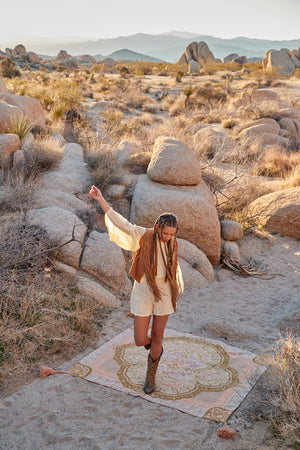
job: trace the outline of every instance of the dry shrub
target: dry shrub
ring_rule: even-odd
[[[285,179],[285,186],[288,187],[295,187],[300,186],[300,164],[299,164],[294,167],[294,168],[290,173]]]
[[[152,154],[151,152],[141,152],[130,156],[123,164],[123,167],[129,168],[131,172],[140,174],[141,173],[146,173],[147,171],[148,166],[150,162]]]
[[[92,176],[93,184],[100,188],[100,189],[104,189],[107,185],[114,182],[117,178],[118,173],[120,169],[119,165],[115,156],[111,151],[102,150],[98,150],[90,151],[85,154],[85,159],[90,169]]]
[[[152,101],[148,100],[150,101],[144,103],[142,106],[142,110],[145,112],[147,112],[153,114],[157,114],[159,111],[159,107],[157,103],[153,100]]]
[[[261,159],[257,164],[256,169],[258,175],[284,178],[289,176],[295,169],[298,165],[300,167],[300,153],[289,153],[283,150],[271,149],[267,150]]]
[[[279,341],[275,350],[275,354],[271,361],[272,384],[274,389],[274,393],[270,401],[276,408],[275,416],[273,419],[273,430],[275,435],[283,444],[291,446],[291,448],[299,448],[300,444],[300,343],[296,336],[290,334],[288,337]]]
[[[175,100],[169,107],[169,112],[171,117],[177,116],[183,113],[184,109],[185,110],[187,98],[185,94],[181,93],[180,93]]]
[[[239,125],[239,120],[234,118],[230,118],[228,119],[224,119],[222,122],[222,127],[226,129],[230,129],[234,128],[238,123]]]
[[[6,178],[0,186],[0,211],[1,215],[18,212],[23,212],[33,207],[33,196],[35,187],[35,183],[33,179],[29,178],[24,181],[23,176],[14,175],[11,171]]]
[[[63,151],[63,147],[58,140],[53,139],[50,137],[45,138],[41,138],[25,142],[22,148],[25,158],[25,176],[34,178],[38,176],[42,173],[50,170],[55,168],[60,161],[62,157]]]
[[[94,301],[80,294],[76,286],[76,280],[68,275],[61,276],[51,265],[52,250],[56,243],[50,241],[45,231],[40,227],[27,224],[22,215],[14,217],[13,224],[9,216],[5,216],[6,222],[2,219],[0,239],[0,364],[1,368],[0,381],[2,390],[9,392],[24,379],[24,374],[28,374],[37,368],[38,362],[42,362],[64,360],[88,345],[97,338],[103,317],[108,314],[109,309],[100,306]]]

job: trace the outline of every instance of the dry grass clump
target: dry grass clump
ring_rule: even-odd
[[[226,129],[231,129],[233,128],[241,122],[238,119],[234,118],[229,118],[227,119],[222,120],[222,127]]]
[[[273,419],[273,431],[277,439],[283,444],[296,449],[300,447],[300,343],[296,336],[289,335],[288,337],[279,341],[275,350],[275,354],[271,361],[271,370],[272,378],[271,380],[274,391],[273,397],[270,400],[275,407],[275,415]]]
[[[150,162],[152,154],[151,152],[141,152],[130,156],[123,164],[123,167],[129,168],[131,172],[140,174],[142,173],[146,173],[147,171],[148,166]]]
[[[97,338],[103,317],[108,314],[109,310],[99,306],[96,302],[80,294],[76,286],[76,281],[70,276],[62,276],[52,268],[51,259],[55,251],[56,243],[50,241],[47,234],[41,227],[28,224],[20,215],[15,217],[13,223],[9,217],[1,223],[0,246],[0,364],[1,368],[0,381],[1,390],[8,392],[30,374],[38,366],[38,362],[45,362],[62,360],[68,358],[77,351],[90,344]]]
[[[85,159],[90,169],[92,176],[93,184],[101,189],[103,189],[108,185],[116,180],[120,169],[120,167],[115,156],[111,151],[103,150],[99,149],[99,150],[90,151],[87,153],[85,153]]]
[[[254,170],[256,171],[258,175],[275,177],[288,178],[295,170],[297,166],[300,167],[300,154],[295,152],[289,153],[287,151],[281,150],[275,148],[266,151],[262,157],[258,162]]]
[[[4,219],[6,214],[18,212],[24,212],[33,207],[33,197],[35,185],[34,181],[31,177],[25,180],[22,176],[17,176],[12,173],[9,173],[5,180],[1,183],[0,188],[0,216],[3,216]]]
[[[48,171],[55,168],[60,161],[62,157],[63,151],[63,146],[56,140],[52,139],[48,137],[49,138],[41,138],[28,140],[28,142],[25,142],[22,148],[25,158],[25,164],[24,173],[27,178],[35,178],[39,176],[42,172]]]

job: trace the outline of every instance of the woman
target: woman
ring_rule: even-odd
[[[123,217],[112,209],[107,203],[98,188],[91,186],[90,195],[99,203],[105,214],[105,221],[110,239],[122,248],[133,252],[133,263],[129,274],[135,279],[131,296],[131,312],[134,318],[134,337],[136,346],[144,346],[149,351],[145,384],[143,389],[146,394],[151,394],[155,388],[155,378],[158,365],[163,352],[162,339],[169,315],[177,310],[177,301],[178,293],[183,291],[183,284],[181,272],[177,259],[177,242],[176,238],[178,229],[177,218],[172,214],[166,213],[158,217],[153,228],[149,229],[131,224]],[[151,317],[153,315],[151,331],[151,336],[147,336]]]

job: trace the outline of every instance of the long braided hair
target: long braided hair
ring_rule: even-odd
[[[158,233],[158,229],[162,230],[166,226],[172,227],[176,229],[175,233],[173,238],[168,241],[166,245],[167,247],[167,261],[164,260],[166,268],[166,282],[169,278],[170,283],[176,283],[176,280],[174,278],[174,266],[173,268],[174,260],[174,252],[176,248],[177,244],[176,239],[178,231],[178,224],[176,216],[170,213],[162,213],[156,220],[154,224],[154,230],[150,256],[150,262],[153,272],[156,268],[157,256],[157,251],[156,240],[158,239],[161,246],[160,239]]]

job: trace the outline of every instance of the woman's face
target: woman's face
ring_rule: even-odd
[[[164,225],[161,227],[157,227],[157,232],[159,237],[162,242],[168,242],[170,239],[174,237],[176,232],[176,228],[170,226]]]

